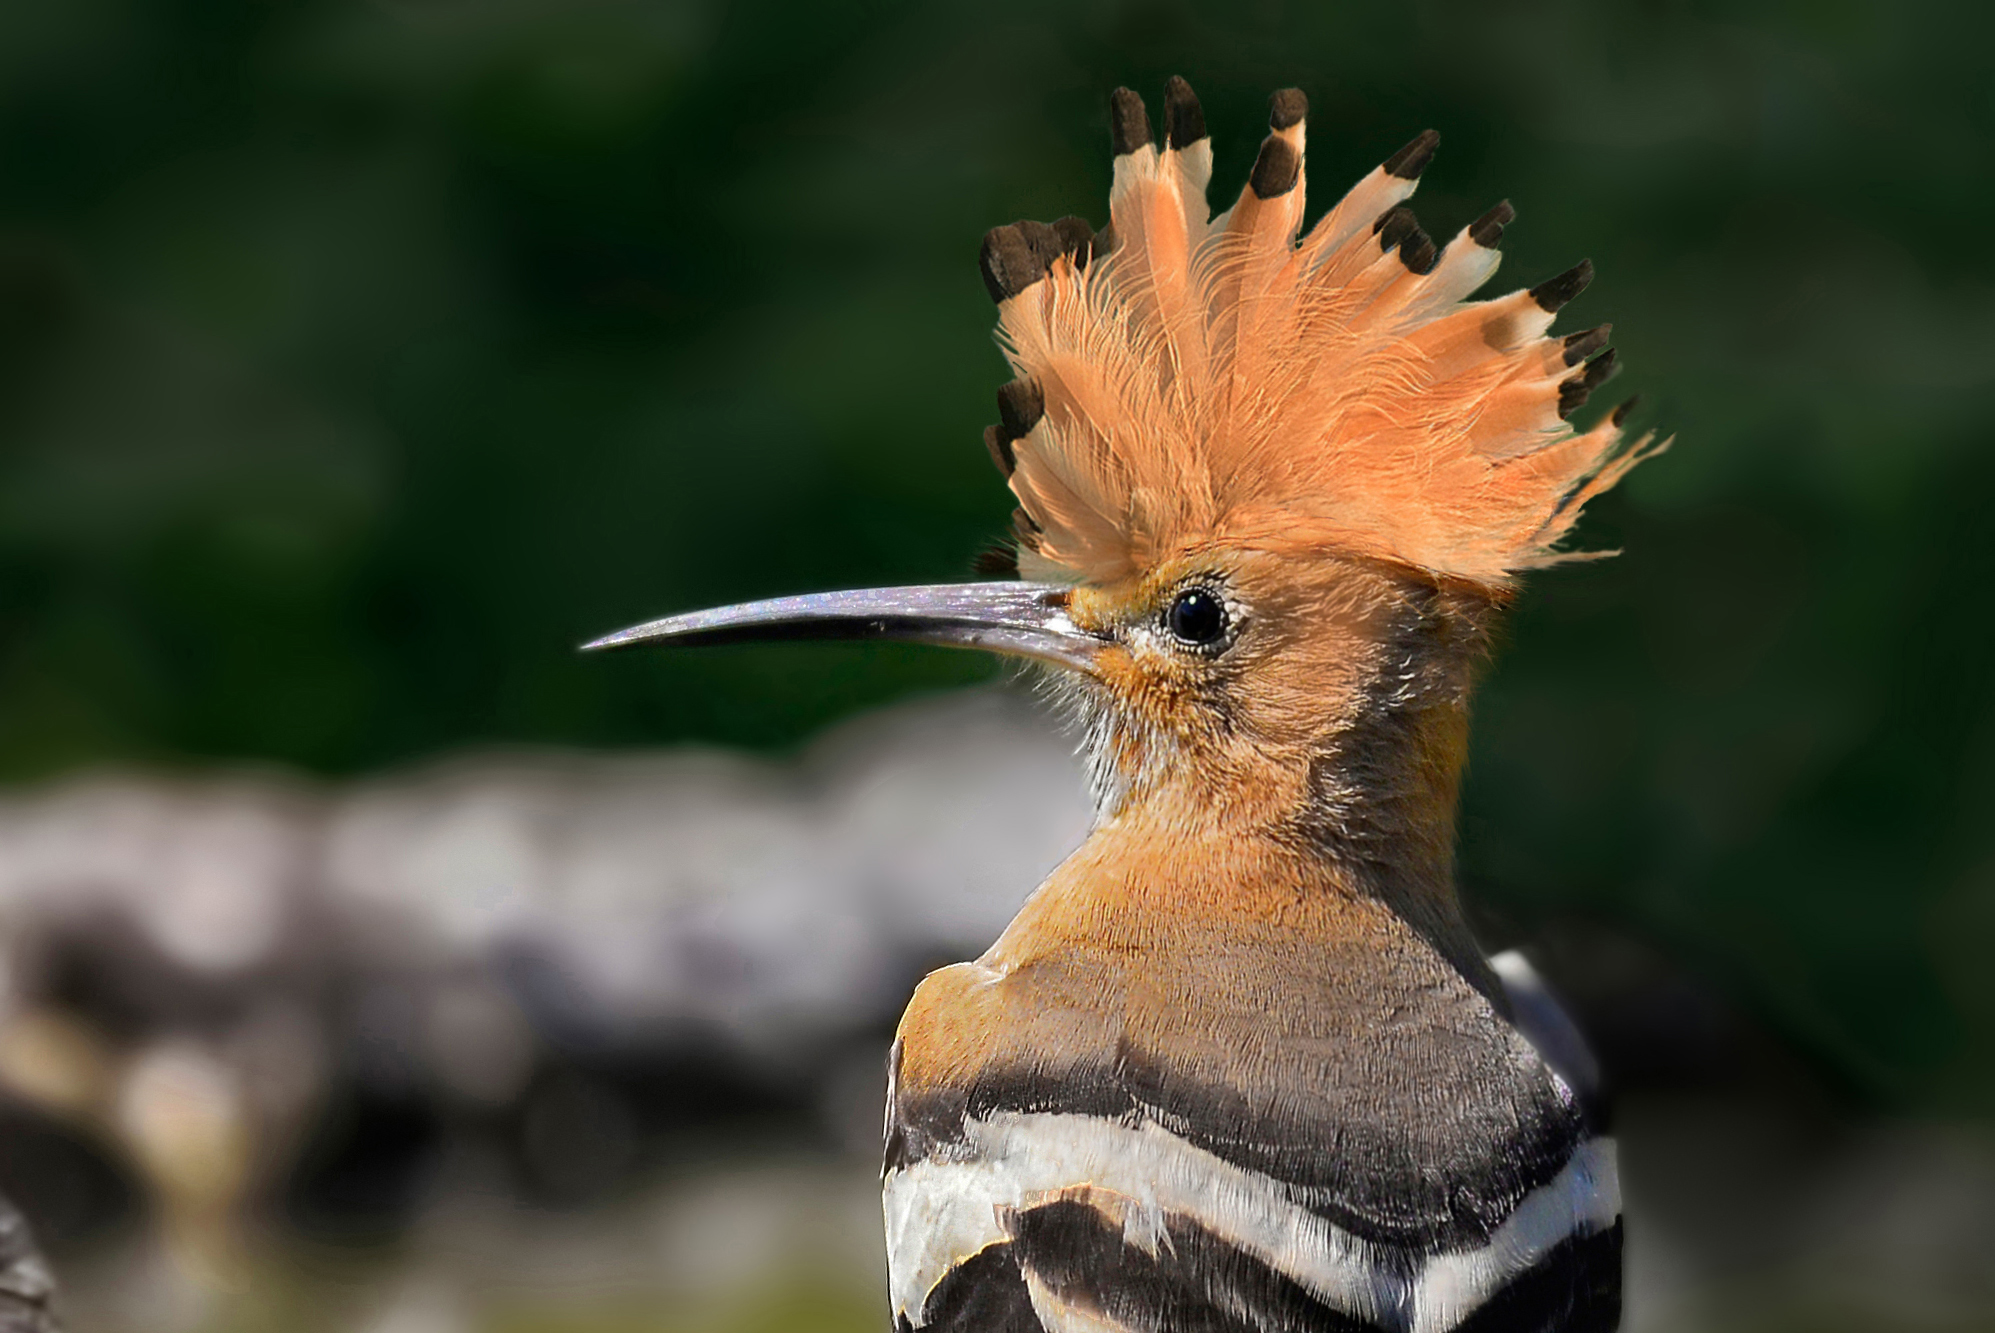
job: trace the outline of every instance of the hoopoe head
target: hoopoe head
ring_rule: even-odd
[[[1015,378],[1001,388],[987,447],[1017,500],[1011,552],[1020,580],[812,595],[672,617],[613,634],[589,646],[806,637],[885,637],[984,648],[1062,667],[1087,718],[1106,808],[1168,801],[1178,819],[1314,820],[1321,834],[1362,842],[1422,821],[1394,800],[1453,803],[1470,678],[1490,619],[1525,570],[1580,557],[1561,547],[1584,505],[1661,446],[1623,437],[1624,407],[1584,431],[1568,420],[1615,367],[1605,327],[1554,337],[1553,315],[1591,279],[1589,264],[1494,300],[1470,299],[1497,267],[1507,202],[1437,246],[1405,206],[1439,141],[1430,130],[1372,171],[1304,233],[1306,98],[1294,89],[1273,96],[1270,132],[1233,207],[1215,218],[1205,202],[1212,157],[1201,108],[1183,79],[1170,81],[1161,144],[1138,95],[1121,88],[1110,99],[1115,162],[1108,225],[1098,233],[1078,218],[997,227],[983,242],[982,268]]]

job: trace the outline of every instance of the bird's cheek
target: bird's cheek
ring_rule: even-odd
[[[1141,654],[1125,644],[1117,643],[1101,649],[1092,663],[1092,670],[1099,687],[1111,702],[1115,710],[1127,720],[1151,723],[1158,710],[1153,674]]]
[[[1100,684],[1119,707],[1137,708],[1147,691],[1147,674],[1127,644],[1115,643],[1100,650],[1093,661],[1093,672]]]

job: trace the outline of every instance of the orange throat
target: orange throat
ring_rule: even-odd
[[[1455,823],[1467,742],[1469,697],[1490,606],[1395,581],[1359,640],[1314,635],[1290,670],[1272,675],[1293,681],[1287,690],[1269,689],[1265,673],[1244,683],[1241,697],[1194,710],[1168,689],[1147,689],[1135,662],[1109,663],[1100,678],[1065,691],[1084,728],[1098,805],[1098,823],[1089,838],[1033,896],[986,960],[1027,956],[1043,948],[1111,946],[1122,938],[1179,938],[1258,922],[1313,937],[1389,928],[1383,912],[1413,931],[1474,982],[1487,973],[1461,910],[1454,874]]]

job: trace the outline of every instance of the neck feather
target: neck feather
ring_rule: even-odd
[[[1462,909],[1455,874],[1458,799],[1467,752],[1469,699],[1485,639],[1483,627],[1446,614],[1411,617],[1380,655],[1380,668],[1361,691],[1357,708],[1322,737],[1310,756],[1305,800],[1294,813],[1295,827],[1309,845],[1339,869],[1353,888],[1385,903],[1480,988],[1491,991],[1497,984],[1474,940]]]
[[[1147,724],[1093,690],[1060,691],[1082,728],[1097,805],[1098,832],[1116,831],[1160,846],[1188,842],[1207,848],[1258,845],[1311,891],[1342,893],[1386,906],[1486,994],[1499,989],[1468,927],[1455,882],[1456,816],[1474,677],[1486,651],[1491,608],[1486,601],[1419,585],[1401,588],[1390,609],[1336,687],[1324,687],[1321,719],[1294,738],[1256,740],[1231,731],[1220,741]]]

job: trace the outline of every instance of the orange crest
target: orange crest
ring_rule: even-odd
[[[1365,177],[1302,238],[1306,99],[1294,89],[1274,95],[1270,132],[1235,207],[1214,219],[1204,200],[1212,159],[1199,104],[1181,78],[1167,87],[1167,140],[1155,146],[1142,100],[1125,88],[1113,94],[1114,177],[1110,226],[1096,237],[1080,219],[1001,226],[986,237],[982,261],[1016,380],[1004,387],[988,442],[1017,499],[1021,573],[1110,584],[1169,558],[1209,549],[1333,550],[1392,562],[1502,592],[1520,571],[1576,556],[1557,550],[1585,503],[1661,448],[1651,436],[1624,443],[1621,411],[1580,433],[1566,419],[1615,368],[1606,328],[1547,337],[1554,313],[1591,279],[1587,263],[1534,288],[1481,302],[1467,299],[1493,274],[1510,206],[1501,204],[1438,249],[1404,206],[1439,139],[1430,130]]]

